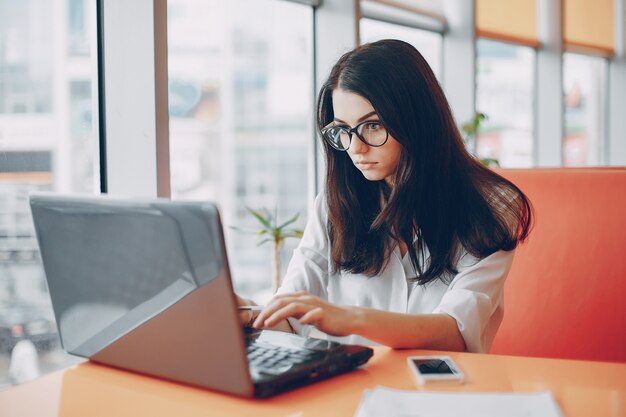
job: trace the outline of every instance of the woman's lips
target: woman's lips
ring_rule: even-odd
[[[377,163],[378,162],[364,161],[358,161],[360,162],[355,162],[356,167],[362,170],[367,170],[373,168]]]

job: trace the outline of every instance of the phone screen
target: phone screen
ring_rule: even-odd
[[[439,359],[413,359],[412,361],[416,368],[423,374],[455,374],[455,372],[451,369],[446,361]]]

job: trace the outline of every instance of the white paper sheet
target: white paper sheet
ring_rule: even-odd
[[[377,387],[375,390],[365,390],[362,399],[354,417],[493,417],[562,417],[559,407],[550,392],[524,393],[457,393],[408,391]]]

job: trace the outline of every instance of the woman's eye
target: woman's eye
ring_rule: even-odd
[[[371,131],[375,131],[380,129],[381,128],[381,124],[379,123],[369,123],[365,126],[367,130]]]

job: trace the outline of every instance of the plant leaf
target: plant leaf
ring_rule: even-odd
[[[263,217],[262,213],[260,211],[256,211],[248,207],[246,207],[247,211],[248,211],[262,224],[267,228],[270,229],[272,228],[271,223],[270,225],[271,219],[271,215],[268,214],[267,217]]]
[[[255,234],[259,232],[256,230],[242,228],[235,226],[227,226],[231,229],[239,232],[251,234]]]
[[[257,246],[260,246],[264,244],[265,243],[273,241],[275,239],[270,238],[266,238],[257,243]]]
[[[276,228],[281,229],[290,224],[295,222],[298,218],[300,213],[296,213],[293,217]]]
[[[484,165],[489,167],[493,166],[498,167],[500,167],[500,165],[498,159],[492,158],[483,158],[479,161]]]
[[[283,237],[288,238],[286,237],[301,238],[303,235],[303,231],[299,229],[294,229],[296,230],[291,230],[283,233]]]

